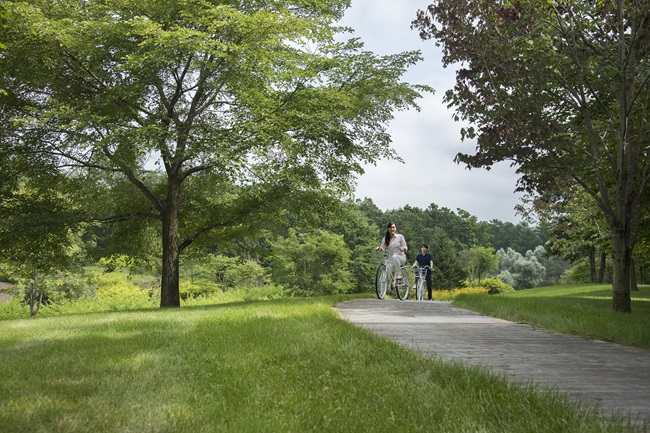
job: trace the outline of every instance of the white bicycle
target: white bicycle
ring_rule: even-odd
[[[414,272],[416,284],[416,300],[424,300],[425,286],[427,271],[431,269],[429,265],[427,265],[422,267],[418,266]]]
[[[384,299],[389,286],[391,290],[395,289],[397,296],[400,300],[404,300],[408,298],[410,287],[410,280],[408,270],[403,266],[400,267],[402,279],[396,279],[396,271],[395,267],[390,259],[391,255],[388,251],[384,251],[383,258],[376,271],[375,285],[377,297],[380,299]]]

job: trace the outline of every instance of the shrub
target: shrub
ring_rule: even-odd
[[[491,278],[487,278],[482,281],[482,286],[486,289],[488,294],[498,294],[506,292],[513,292],[516,290],[512,286],[502,281],[499,278],[493,277]]]
[[[9,301],[0,304],[0,320],[15,319],[27,318],[30,317],[30,311],[29,307],[21,302],[21,298],[17,296],[13,296]]]
[[[97,277],[99,288],[96,295],[97,302],[109,310],[121,310],[143,308],[149,308],[152,302],[149,294],[138,286],[119,275],[105,274]]]
[[[535,287],[539,285],[545,279],[546,271],[545,267],[539,262],[534,252],[530,251],[524,256],[510,248],[506,250],[500,249],[497,253],[499,261],[499,272],[498,277],[518,290]],[[538,253],[542,253],[543,249],[539,249]]]
[[[487,293],[487,289],[483,287],[477,286],[479,287],[469,287],[457,288],[449,290],[434,290],[432,294],[433,300],[440,301],[454,301],[455,297],[461,294],[468,294],[466,293],[475,294],[483,294]]]
[[[96,283],[91,278],[84,274],[75,273],[68,271],[64,271],[49,279],[48,286],[49,300],[56,303],[60,302],[79,299],[83,297],[93,297],[97,289]]]
[[[198,283],[194,283],[187,281],[189,282],[180,282],[179,287],[180,295],[181,299],[185,300],[194,298],[203,297],[211,297],[222,291],[217,285],[213,284]]]
[[[268,283],[269,278],[267,276],[263,267],[256,261],[252,260],[246,261],[246,262],[234,264],[225,270],[223,277],[225,284],[229,287],[238,287],[245,286],[260,287]]]
[[[290,228],[287,237],[278,239],[270,244],[273,252],[271,263],[273,281],[290,289],[292,295],[307,296],[347,293],[352,288],[351,274],[348,268],[350,261],[350,253],[345,244],[343,237],[323,230],[318,230],[312,233],[300,234]]]

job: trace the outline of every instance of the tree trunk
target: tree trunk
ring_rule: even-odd
[[[621,77],[619,101],[620,129],[617,152],[616,167],[615,205],[609,208],[614,211],[606,214],[610,227],[612,246],[613,274],[613,310],[619,312],[631,312],[630,284],[631,280],[632,254],[636,239],[639,225],[644,182],[639,171],[639,162],[645,145],[643,134],[636,136],[635,119],[641,114],[634,109],[636,89],[635,73],[640,57],[637,57],[637,50],[641,49],[641,45],[633,43],[629,46],[627,37],[631,34],[633,40],[640,36],[636,33],[643,30],[636,27],[634,20],[628,22],[633,24],[631,29],[626,21],[634,12],[633,8],[628,6],[624,0],[617,0],[618,55]],[[601,176],[599,180],[602,196],[606,197],[605,183]]]
[[[37,293],[37,288],[36,281],[37,273],[35,265],[33,265],[31,270],[32,274],[31,276],[32,278],[30,282],[29,302],[30,310],[30,317],[36,316],[40,307],[40,302],[38,309],[37,306],[38,301],[36,299]],[[41,302],[42,300],[42,292],[41,294]]]
[[[639,291],[638,287],[636,275],[636,271],[635,260],[633,259],[631,263],[630,276],[630,291]]]
[[[589,256],[590,278],[590,282],[592,283],[597,283],[596,276],[595,254],[595,250],[592,246],[589,251]]]
[[[612,229],[612,251],[613,273],[613,310],[619,312],[631,312],[630,281],[631,259],[631,248],[627,245],[625,232],[621,230],[616,230]]]
[[[179,208],[181,193],[181,183],[169,179],[167,199],[164,204],[162,219],[162,270],[161,293],[161,307],[180,307],[179,280]]]
[[[32,281],[32,286],[29,293],[29,301],[30,313],[30,317],[34,317],[36,315],[35,306],[35,289]]]
[[[605,250],[601,251],[600,264],[600,265],[597,283],[603,283],[604,281],[604,277],[606,266],[606,256]]]

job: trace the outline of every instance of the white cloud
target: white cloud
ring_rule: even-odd
[[[435,95],[427,95],[419,101],[421,111],[396,112],[388,130],[393,140],[393,147],[403,160],[404,164],[393,161],[381,161],[375,166],[367,166],[365,174],[358,179],[356,196],[360,198],[369,197],[382,210],[399,208],[408,205],[426,209],[431,203],[454,210],[461,208],[483,221],[496,220],[516,222],[521,219],[515,215],[514,207],[522,195],[514,193],[517,177],[515,170],[506,163],[499,164],[491,170],[466,170],[464,166],[454,163],[453,159],[458,152],[471,153],[474,149],[474,143],[460,141],[460,130],[463,125],[452,120],[452,113],[442,101],[445,92],[455,84],[454,70],[442,66],[440,49],[436,47],[433,41],[421,41],[416,30],[410,30],[410,23],[415,18],[417,10],[427,8],[427,0],[352,0],[352,5],[340,24],[353,28],[355,37],[359,37],[365,44],[365,48],[379,55],[415,50],[422,50],[424,61],[412,67],[405,76],[405,80],[414,84],[428,84],[436,90]]]

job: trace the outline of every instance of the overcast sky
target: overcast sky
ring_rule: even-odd
[[[500,163],[491,170],[478,169],[468,170],[462,165],[454,164],[453,159],[458,152],[472,153],[475,147],[474,142],[460,140],[460,130],[463,125],[452,120],[453,113],[441,100],[447,90],[453,87],[455,80],[454,70],[442,66],[440,49],[436,47],[433,41],[421,41],[416,30],[410,30],[410,24],[419,9],[424,9],[429,3],[425,0],[352,0],[352,4],[340,24],[354,29],[354,36],[359,37],[365,44],[366,49],[380,55],[416,50],[422,50],[424,60],[410,69],[403,79],[409,83],[430,85],[437,92],[433,95],[428,94],[418,101],[422,111],[396,112],[388,130],[392,138],[394,148],[404,161],[404,164],[393,161],[381,161],[375,166],[367,166],[364,174],[358,180],[356,197],[360,198],[369,197],[382,210],[394,209],[409,205],[425,209],[432,203],[454,210],[463,209],[476,216],[479,221],[502,220],[516,223],[522,219],[515,214],[514,208],[521,195],[514,193],[517,177],[514,168],[509,167],[509,163]],[[396,176],[404,180],[400,183],[395,183]]]

